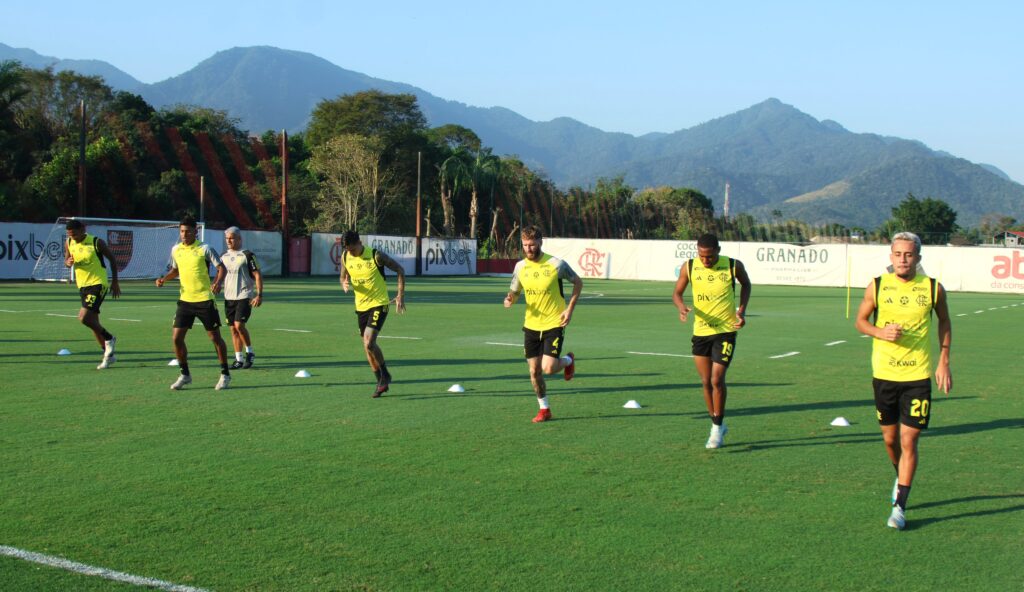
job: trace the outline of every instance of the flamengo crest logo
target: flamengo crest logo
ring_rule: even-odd
[[[342,236],[337,236],[330,250],[329,255],[330,258],[335,267],[335,272],[340,272],[340,269],[342,253],[344,249],[342,245]]]
[[[118,271],[122,273],[131,260],[133,251],[133,239],[134,233],[130,230],[107,230],[107,243],[110,248],[115,260],[114,262]]]
[[[579,258],[578,263],[585,277],[600,277],[604,275],[603,268],[605,264],[606,253],[602,253],[595,249],[591,248],[587,248]]]

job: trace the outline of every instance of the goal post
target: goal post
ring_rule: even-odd
[[[49,232],[45,244],[64,245],[62,249],[45,249],[37,260],[31,276],[32,281],[73,282],[72,268],[65,267],[64,260],[66,253],[66,223],[71,220],[80,220],[85,226],[86,232],[106,242],[114,256],[119,279],[151,279],[163,276],[168,270],[170,252],[173,245],[179,242],[179,221],[134,220],[106,218],[59,217]],[[203,241],[205,225],[198,222],[198,240]]]

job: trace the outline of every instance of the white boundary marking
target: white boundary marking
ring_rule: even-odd
[[[956,315],[958,317],[962,317],[967,316],[967,313],[961,313]]]
[[[20,311],[1,309],[0,308],[0,312],[9,313],[19,313]]]
[[[585,299],[600,298],[604,297],[604,293],[592,293],[592,295],[590,295],[584,296],[582,292],[581,293],[580,299]]]
[[[393,339],[416,340],[422,340],[423,338],[418,337],[396,336],[378,335],[378,339]]]
[[[840,340],[831,342],[825,344],[826,347],[841,344],[847,342],[844,340]]]
[[[285,332],[306,333],[312,333],[312,331],[308,330],[291,329],[281,328],[277,328],[272,330]]]
[[[665,353],[645,352],[627,351],[626,353],[630,354],[639,355],[661,356],[672,357],[682,357],[693,358],[693,355],[677,354]]]
[[[46,313],[45,317],[46,316],[61,317],[70,318],[78,318],[77,315],[72,315],[53,313]]]
[[[798,355],[801,353],[797,351],[791,351],[793,352],[789,352],[782,354],[774,356],[770,356],[770,359],[776,359],[788,357]]]
[[[484,343],[488,345],[505,346],[518,347],[522,347],[522,344],[505,343],[497,342],[486,342]]]
[[[137,319],[117,318],[110,318],[109,320],[117,321],[136,322],[142,322],[142,320]]]
[[[97,576],[105,579],[172,592],[209,592],[205,589],[176,584],[164,581],[116,571],[100,567],[96,567],[72,561],[59,557],[37,553],[3,545],[0,545],[0,555],[4,555],[89,576]]]
[[[978,310],[973,313],[975,314],[980,314],[984,312],[984,310]]]

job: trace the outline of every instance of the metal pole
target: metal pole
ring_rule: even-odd
[[[416,248],[415,271],[415,275],[421,275],[422,271],[422,263],[421,259],[422,247],[422,238],[421,229],[422,215],[421,176],[422,153],[418,151],[417,156],[417,184],[416,207],[416,221],[415,230]]]
[[[282,251],[282,273],[286,275],[290,271],[289,266],[289,238],[287,197],[288,175],[288,163],[287,134],[286,130],[282,130],[280,150],[282,171],[281,200],[281,211]]]
[[[199,222],[205,224],[205,177],[200,175],[200,216]]]
[[[78,206],[79,216],[86,216],[86,112],[84,100],[80,100],[80,115],[81,119],[80,124],[78,177]]]

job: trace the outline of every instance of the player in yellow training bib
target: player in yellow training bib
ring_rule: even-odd
[[[921,259],[921,240],[916,234],[901,231],[892,237],[890,258],[893,271],[876,278],[868,285],[858,311],[855,325],[858,331],[873,338],[872,365],[874,395],[877,415],[887,452],[897,474],[892,496],[892,510],[886,525],[896,529],[904,529],[906,504],[918,461],[917,446],[921,431],[928,427],[931,408],[931,369],[932,355],[930,339],[933,311],[938,319],[938,339],[940,351],[934,374],[937,387],[947,394],[953,386],[950,366],[951,324],[944,287],[934,279],[916,272]]]
[[[721,447],[728,429],[724,423],[727,389],[725,379],[727,370],[735,354],[736,332],[745,325],[745,313],[752,289],[751,282],[741,261],[720,255],[721,250],[717,236],[704,233],[697,241],[698,257],[688,261],[681,267],[673,295],[673,301],[678,309],[680,322],[686,322],[692,310],[694,315],[692,349],[696,368],[701,379],[704,399],[712,424],[705,448],[714,449]],[[693,308],[687,307],[682,297],[688,285],[692,285]],[[736,304],[735,281],[740,283],[739,307]]]
[[[582,280],[567,263],[562,260],[542,252],[542,236],[539,228],[530,226],[523,229],[521,236],[522,246],[525,256],[515,267],[510,288],[504,300],[504,307],[509,309],[523,292],[526,297],[526,312],[524,326],[524,348],[533,387],[539,403],[540,409],[532,422],[539,423],[552,419],[543,375],[564,372],[564,380],[571,380],[575,373],[575,357],[572,351],[561,357],[565,327],[569,324],[582,290]],[[565,279],[573,283],[573,290],[567,305],[562,285]]]
[[[92,331],[103,352],[103,357],[97,369],[107,369],[116,361],[115,354],[116,337],[109,333],[101,324],[99,318],[101,304],[108,293],[118,299],[121,293],[118,278],[118,272],[115,259],[108,245],[101,239],[86,233],[85,226],[81,220],[73,219],[66,223],[67,236],[65,265],[69,267],[74,266],[75,281],[79,291],[82,305],[78,315],[80,322]],[[108,281],[107,273],[109,268],[111,277]]]
[[[376,377],[377,384],[372,397],[377,398],[388,391],[392,378],[385,361],[383,353],[377,343],[377,337],[383,326],[388,314],[390,300],[383,269],[391,269],[397,276],[396,310],[402,315],[406,309],[404,300],[405,282],[404,268],[384,252],[364,246],[357,231],[351,230],[344,233],[342,240],[343,248],[340,276],[341,287],[346,294],[352,287],[355,297],[355,307],[360,334],[368,362]]]
[[[188,361],[188,354],[185,338],[197,318],[202,322],[214,346],[221,368],[221,374],[215,386],[216,391],[229,388],[231,377],[227,362],[226,345],[220,334],[221,322],[214,295],[220,292],[227,271],[216,251],[205,243],[197,240],[197,224],[194,218],[188,216],[180,221],[179,230],[180,242],[171,249],[171,268],[166,275],[155,280],[156,287],[162,287],[165,282],[178,277],[180,281],[180,293],[173,325],[172,336],[175,355],[179,365],[180,375],[170,388],[174,390],[180,390],[192,382]],[[214,266],[218,272],[211,285],[209,266]]]

